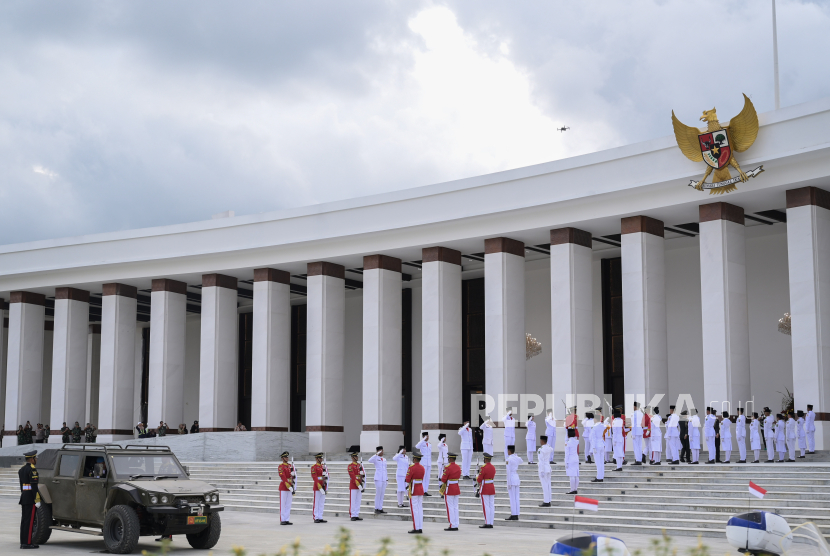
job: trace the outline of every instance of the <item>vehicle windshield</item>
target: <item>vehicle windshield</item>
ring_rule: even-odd
[[[174,457],[170,455],[150,455],[139,454],[135,455],[117,455],[113,456],[114,470],[118,478],[145,478],[151,480],[156,477],[187,478],[186,474]]]

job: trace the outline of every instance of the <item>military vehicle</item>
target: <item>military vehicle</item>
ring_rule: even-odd
[[[220,511],[224,509],[219,503],[218,490],[205,482],[192,480],[169,447],[104,444],[63,444],[60,448],[45,450],[38,455],[40,506],[36,510],[32,539],[34,544],[45,544],[54,531],[59,531],[102,536],[108,552],[118,554],[130,554],[136,547],[140,536],[185,535],[192,548],[209,549],[217,544],[221,531]]]

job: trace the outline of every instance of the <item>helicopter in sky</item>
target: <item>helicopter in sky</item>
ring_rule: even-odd
[[[570,129],[570,127],[566,126],[564,126],[556,129],[561,132],[562,132],[566,131]]]

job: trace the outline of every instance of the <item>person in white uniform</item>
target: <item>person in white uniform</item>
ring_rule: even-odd
[[[591,443],[593,451],[593,456],[592,460],[596,466],[596,478],[590,482],[604,482],[605,449],[603,435],[606,427],[602,420],[601,413],[596,417],[594,425],[591,430]]]
[[[662,436],[663,436],[661,427],[662,423],[662,418],[659,413],[659,407],[654,407],[651,417],[651,429],[650,442],[651,458],[650,465],[661,465],[662,455]]]
[[[605,435],[604,440],[606,455],[606,462],[611,464],[614,460],[613,453],[613,433],[612,429],[613,417],[613,412],[606,421],[606,426],[607,430]]]
[[[374,480],[375,488],[375,514],[381,514],[386,513],[383,509],[383,504],[385,493],[388,483],[387,460],[383,457],[384,453],[383,446],[376,446],[376,454],[371,457],[368,461],[375,466]]]
[[[458,433],[461,439],[460,449],[462,462],[461,464],[463,479],[470,479],[470,469],[473,450],[473,436],[469,421],[465,421],[463,425],[459,430]]]
[[[724,452],[725,460],[720,463],[730,464],[732,445],[731,419],[728,411],[723,411],[720,426],[721,450]]]
[[[763,422],[764,438],[767,448],[768,459],[766,463],[773,463],[775,459],[775,436],[774,429],[775,419],[772,415],[769,407],[764,407],[764,414],[765,416]]]
[[[536,449],[536,424],[532,415],[528,415],[526,426],[527,430],[526,437],[528,463],[532,464],[536,463],[533,460]]]
[[[643,458],[642,450],[643,444],[643,423],[644,415],[640,408],[640,403],[635,401],[633,404],[634,409],[631,418],[632,436],[634,456],[634,466],[641,466]]]
[[[483,453],[492,454],[494,453],[493,446],[493,432],[494,424],[489,415],[486,421],[479,426],[482,432],[482,441]]]
[[[783,414],[778,414],[774,432],[775,432],[775,440],[776,450],[778,453],[778,462],[784,462],[786,458],[786,422]]]
[[[816,430],[815,425],[815,420],[816,416],[813,410],[813,404],[807,404],[807,412],[805,418],[805,428],[807,443],[807,454],[815,454],[815,434]]]
[[[586,412],[585,417],[583,420],[583,433],[585,457],[585,463],[592,463],[592,457],[593,453],[592,444],[592,437],[591,433],[594,425],[593,412]]]
[[[405,498],[407,490],[406,477],[409,466],[409,462],[404,445],[400,446],[398,452],[393,457],[393,459],[396,463],[396,484],[397,504],[400,509],[408,506],[405,503]]]
[[[614,470],[617,471],[621,471],[624,457],[625,429],[625,424],[621,416],[621,411],[618,409],[614,409],[614,418],[611,424],[613,440],[612,439],[614,456],[617,466]]]
[[[552,410],[548,409],[545,421],[546,429],[545,434],[548,439],[548,444],[551,449],[550,454],[550,463],[555,465],[554,459],[554,455],[556,440],[556,421]]]
[[[515,432],[516,420],[513,416],[513,412],[511,408],[502,419],[505,428],[504,433],[505,452],[504,450],[505,460],[508,458],[507,445],[515,445]]]
[[[735,434],[735,441],[737,445],[739,453],[739,458],[738,463],[746,463],[746,417],[744,414],[744,408],[737,408],[738,414],[736,421]]]
[[[701,444],[701,425],[697,409],[692,408],[691,411],[692,416],[689,421],[688,430],[689,440],[689,444],[691,452],[691,459],[690,464],[699,464],[699,459]]]
[[[446,443],[446,434],[442,433],[438,435],[438,442],[435,446],[437,452],[436,465],[437,472],[435,477],[439,482],[443,474],[445,466],[448,464],[448,447]]]
[[[794,411],[790,410],[787,415],[788,418],[786,422],[786,443],[788,451],[788,462],[795,462],[795,453],[797,441],[797,424]]]
[[[671,404],[669,415],[667,416],[666,429],[666,444],[667,460],[672,464],[679,465],[680,440],[679,417],[675,412],[675,406]]]
[[[429,489],[432,461],[432,444],[429,443],[429,434],[425,430],[422,434],[422,439],[416,444],[416,448],[420,451],[421,455],[420,464],[425,468],[425,474],[422,485],[424,492],[424,496],[432,496],[429,493]]]
[[[540,437],[540,447],[538,451],[538,474],[543,492],[543,503],[538,507],[550,507],[551,495],[551,476],[550,455],[551,449],[547,442],[547,436],[544,435]]]
[[[754,459],[752,463],[760,463],[760,454],[762,446],[761,443],[761,436],[759,414],[754,411],[750,425],[750,448],[754,454]]]
[[[520,513],[520,480],[518,470],[523,461],[519,456],[515,454],[515,446],[511,444],[507,446],[506,475],[507,473],[507,486],[510,502],[511,512],[511,516],[504,520],[518,520]]]
[[[570,482],[570,491],[566,494],[577,494],[579,482],[579,468],[580,466],[578,450],[579,446],[579,441],[576,437],[576,431],[573,427],[567,429],[568,440],[565,446],[565,466],[566,474],[569,478]]]
[[[706,407],[707,412],[704,423],[704,434],[707,445],[708,457],[707,464],[714,464],[716,460],[715,433],[714,424],[716,419],[713,413],[713,409],[710,407]]]
[[[799,459],[805,459],[806,443],[805,421],[804,416],[804,412],[801,410],[797,410],[797,429],[798,445],[800,452]]]

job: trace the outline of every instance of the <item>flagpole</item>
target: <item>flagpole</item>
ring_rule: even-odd
[[[774,68],[774,92],[775,108],[776,110],[780,108],[780,98],[779,75],[778,49],[777,34],[777,24],[775,0],[772,0],[772,20],[773,42]]]

